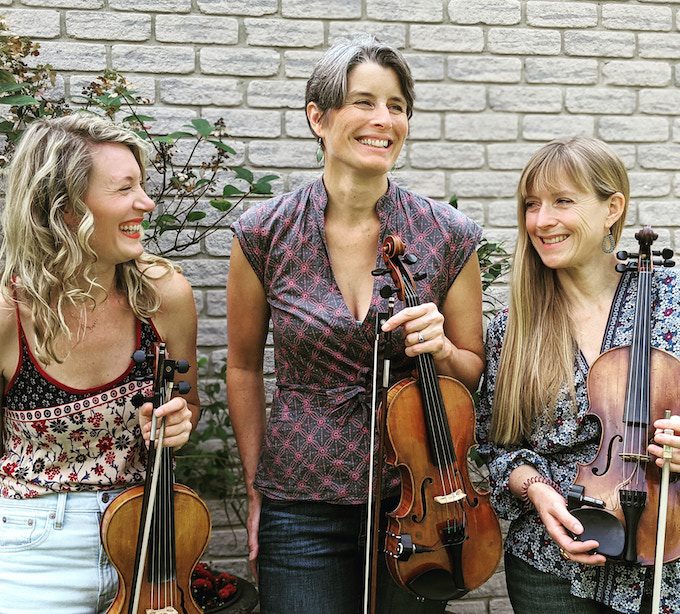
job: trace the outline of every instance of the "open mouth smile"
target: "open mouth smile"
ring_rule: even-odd
[[[540,239],[543,244],[550,245],[560,243],[567,239],[569,237],[566,235],[558,235],[560,236],[548,237],[541,237]]]
[[[366,145],[373,147],[384,148],[388,148],[391,143],[391,141],[387,139],[380,139],[362,138],[358,140],[361,144]]]

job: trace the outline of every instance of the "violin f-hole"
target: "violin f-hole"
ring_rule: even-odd
[[[604,471],[601,472],[598,467],[592,467],[591,470],[594,475],[598,476],[602,476],[606,474],[609,470],[611,466],[613,455],[613,447],[617,440],[620,444],[623,440],[622,436],[618,434],[611,438],[608,446],[607,457],[607,462]]]
[[[420,491],[420,495],[422,503],[422,515],[419,519],[417,514],[413,514],[411,517],[412,521],[417,523],[421,523],[427,515],[428,510],[427,491],[427,487],[433,483],[432,479],[428,477],[421,484]]]

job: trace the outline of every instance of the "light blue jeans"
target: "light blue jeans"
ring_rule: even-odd
[[[117,575],[101,545],[99,531],[100,516],[119,491],[50,494],[33,499],[16,500],[0,498],[0,614],[30,614],[42,612],[73,614],[91,614],[105,611],[115,596],[117,588]]]

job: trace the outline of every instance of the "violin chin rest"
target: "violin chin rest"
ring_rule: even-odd
[[[574,539],[581,541],[596,540],[599,544],[597,552],[607,557],[614,558],[620,558],[623,554],[625,542],[625,528],[619,519],[608,511],[600,509],[587,507],[582,507],[569,511],[573,516],[577,518],[584,528],[584,532],[579,535],[574,535]]]

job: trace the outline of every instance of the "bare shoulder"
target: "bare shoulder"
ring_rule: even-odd
[[[177,327],[183,330],[194,330],[196,326],[196,312],[193,291],[188,281],[180,272],[156,265],[152,265],[145,270],[147,277],[151,279],[160,297],[160,307],[154,318],[155,323],[165,338],[168,333],[176,332]]]
[[[4,383],[9,378],[16,368],[18,357],[18,329],[16,311],[16,304],[11,300],[5,297],[0,294],[0,374]],[[30,318],[30,315],[24,315],[25,318]]]

